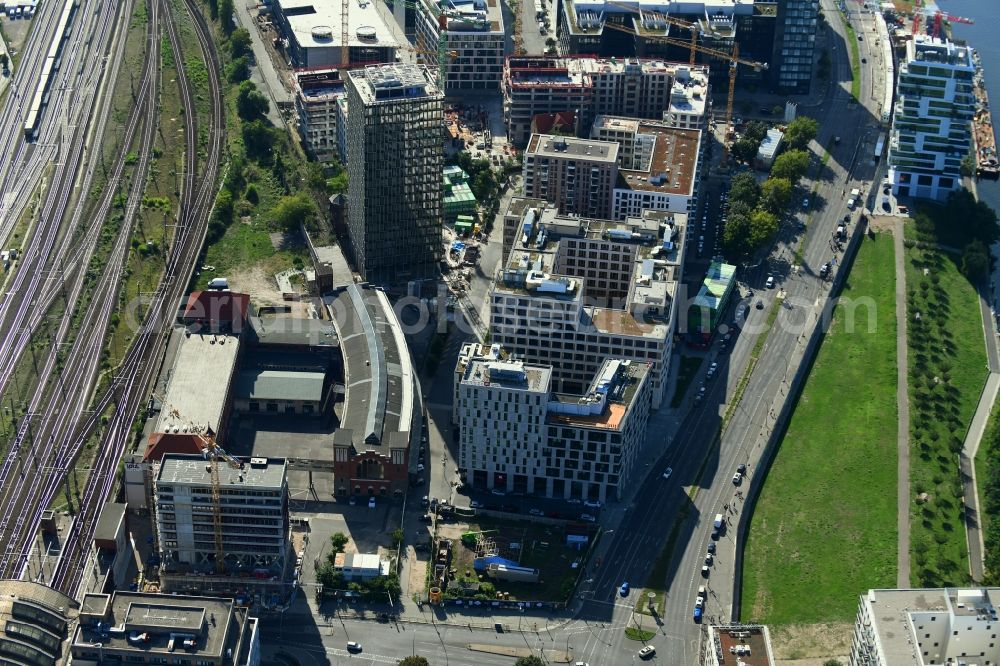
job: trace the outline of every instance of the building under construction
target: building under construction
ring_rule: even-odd
[[[161,560],[160,573],[161,591],[185,591],[238,593],[241,588],[269,587],[272,593],[282,595],[289,557],[290,546],[286,470],[286,460],[277,458],[252,458],[247,462],[236,461],[217,448],[208,447],[204,456],[169,454],[156,466],[153,489],[156,518],[156,537]]]
[[[468,90],[498,90],[503,73],[504,63],[505,33],[502,14],[502,3],[498,0],[418,0],[415,25],[419,52],[425,63],[439,71],[439,83],[447,94]]]

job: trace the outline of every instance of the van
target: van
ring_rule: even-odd
[[[214,278],[208,282],[208,288],[212,290],[229,290],[229,286],[227,278]]]
[[[848,199],[847,203],[847,207],[852,211],[855,207],[857,199],[853,198]]]
[[[716,514],[715,519],[713,524],[716,529],[720,529],[723,525],[724,521],[724,517],[722,513],[718,513],[720,514]]]

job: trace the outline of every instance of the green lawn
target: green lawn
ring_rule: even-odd
[[[962,509],[962,488],[957,455],[961,448],[987,376],[986,357],[978,298],[975,290],[956,264],[961,257],[947,252],[913,246],[906,249],[907,267],[911,466],[911,487],[914,497],[927,492],[926,499],[915,500],[910,509],[912,562],[910,580],[916,586],[934,587],[968,583],[968,557]],[[934,235],[928,228],[918,234],[913,223],[908,222],[906,238],[934,242]]]
[[[1000,415],[994,404],[975,459],[975,464],[980,524],[985,539],[992,517],[987,509],[990,505],[987,495],[988,481],[990,477],[990,457],[996,460],[998,455],[997,444],[1000,440]]]
[[[896,576],[896,515],[897,463],[896,354],[893,244],[890,235],[878,234],[874,240],[864,240],[842,296],[846,303],[860,299],[872,299],[873,308],[857,307],[852,331],[846,332],[844,307],[836,307],[833,323],[819,352],[756,507],[745,552],[742,620],[779,625],[851,620],[855,616],[858,595],[871,587],[894,587]]]

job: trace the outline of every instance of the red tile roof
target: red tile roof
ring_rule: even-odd
[[[207,322],[215,325],[246,321],[249,309],[249,295],[227,291],[196,291],[191,293],[182,315],[182,320],[188,323],[198,322],[203,323]]]
[[[144,462],[160,462],[165,454],[189,454],[202,455],[202,440],[196,435],[188,433],[152,433],[149,437],[144,456]]]
[[[575,111],[567,111],[548,114],[537,114],[532,117],[532,132],[540,134],[548,134],[555,130],[572,131],[575,125]]]

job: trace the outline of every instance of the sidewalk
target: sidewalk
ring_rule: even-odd
[[[975,458],[1000,386],[1000,373],[991,372],[987,380],[960,455],[960,471],[964,485],[965,519],[969,556],[970,575],[975,583],[984,579],[984,556],[985,550],[979,517],[980,513],[976,477]]]

